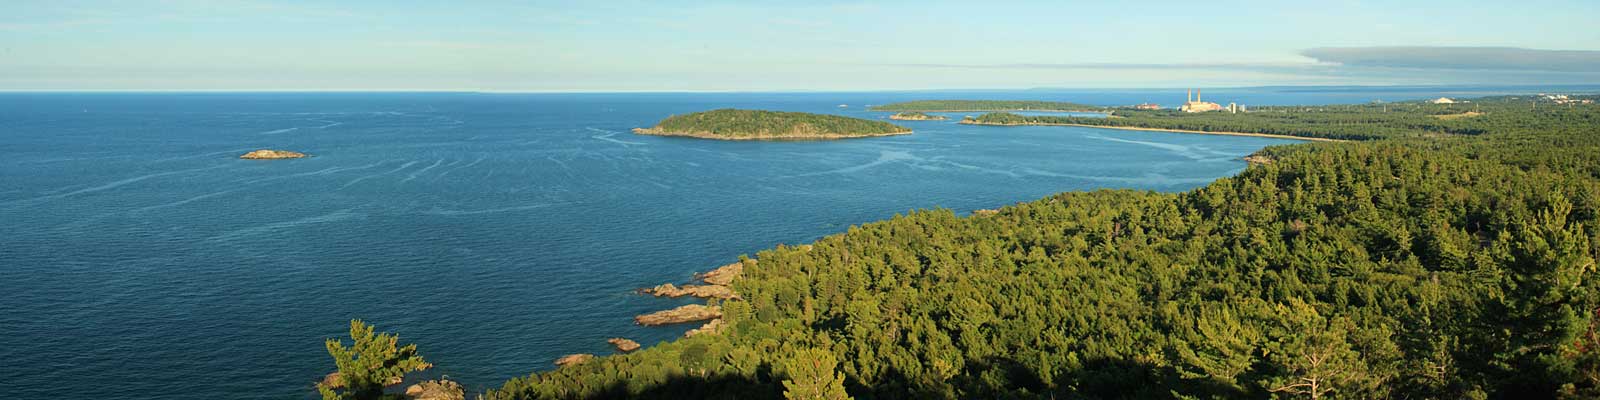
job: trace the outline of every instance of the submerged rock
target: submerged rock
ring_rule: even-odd
[[[720,307],[697,304],[689,304],[672,309],[660,311],[634,317],[637,324],[648,326],[655,326],[708,320],[721,317]]]
[[[692,329],[685,333],[686,337],[699,335],[702,334],[714,334],[719,333],[724,324],[722,319],[716,318],[698,328]]]
[[[689,296],[701,298],[735,299],[739,297],[732,289],[722,285],[686,285],[680,288],[669,283],[643,290],[643,292],[654,295],[658,297],[669,297],[674,298],[684,296]]]
[[[615,347],[619,352],[630,352],[638,349],[642,346],[636,342],[625,338],[612,338],[607,341]]]
[[[465,400],[464,391],[461,385],[455,382],[441,379],[436,381],[426,381],[409,386],[405,392],[405,397],[415,400]]]
[[[241,159],[280,159],[303,158],[307,156],[306,154],[297,152],[280,150],[261,149],[250,152],[240,156]]]
[[[698,275],[695,277],[709,284],[726,286],[741,275],[744,267],[744,262],[742,261],[726,265]]]
[[[591,354],[571,354],[562,357],[556,360],[555,363],[558,367],[565,367],[580,364],[591,360],[596,357]]]

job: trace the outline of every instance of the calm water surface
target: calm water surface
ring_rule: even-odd
[[[68,397],[161,398],[303,398],[312,396],[312,383],[333,368],[320,342],[344,334],[349,318],[363,318],[418,344],[436,370],[477,390],[541,369],[563,353],[611,353],[603,339],[622,335],[649,344],[678,337],[689,327],[635,327],[630,317],[687,302],[635,296],[631,289],[674,281],[779,243],[801,243],[912,209],[944,207],[963,214],[1065,191],[1118,187],[1180,192],[1241,171],[1248,153],[1286,140],[1058,127],[967,127],[948,121],[900,122],[916,129],[914,135],[826,142],[729,142],[633,135],[627,131],[676,113],[731,107],[835,113],[881,119],[862,105],[962,94],[897,93],[803,94],[0,94],[0,324],[0,359],[6,360],[7,395],[25,398]],[[256,148],[290,149],[315,155],[300,160],[248,161],[235,156]],[[1141,92],[1069,100],[1116,104],[1146,101]],[[1264,99],[1318,100],[1297,94],[1256,94]],[[1025,91],[996,97],[1051,97]]]

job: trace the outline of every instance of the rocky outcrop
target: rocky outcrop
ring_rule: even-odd
[[[696,278],[708,284],[725,286],[731,284],[732,281],[740,276],[744,267],[744,262],[742,261],[726,265],[704,273],[696,275]]]
[[[280,150],[261,149],[253,151],[240,156],[241,159],[282,159],[303,158],[308,156],[306,154],[297,152]]]
[[[591,354],[572,354],[561,357],[554,362],[559,367],[566,367],[583,363],[591,360],[595,358],[595,356]]]
[[[1243,160],[1252,165],[1260,164],[1261,165],[1271,164],[1274,160],[1270,157],[1265,155],[1252,155],[1244,157],[1243,156]]]
[[[721,317],[720,307],[697,304],[689,304],[672,309],[660,311],[634,317],[637,324],[648,326],[656,326],[674,324],[707,320]]]
[[[331,372],[325,376],[319,385],[333,389],[343,388],[346,384],[340,372]],[[398,376],[389,379],[384,385],[387,386],[391,386],[398,385],[403,382],[403,377],[398,377]]]
[[[652,294],[658,297],[668,297],[675,298],[685,296],[690,296],[700,298],[735,299],[740,298],[731,288],[721,285],[686,285],[681,288],[669,283],[643,290],[644,293]]]
[[[615,346],[618,351],[623,352],[630,352],[638,349],[642,346],[636,342],[625,338],[610,338],[607,342]]]
[[[719,333],[724,324],[722,318],[716,318],[698,328],[692,329],[685,333],[685,337],[694,336],[702,334],[714,334]]]
[[[995,215],[999,213],[999,211],[994,209],[981,209],[973,211],[973,215],[980,216],[990,216]]]
[[[455,382],[441,379],[436,381],[426,381],[409,386],[404,393],[406,397],[413,400],[465,400],[464,391],[461,385]]]

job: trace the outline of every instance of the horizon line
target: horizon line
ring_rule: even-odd
[[[1543,87],[1575,87],[1600,88],[1600,83],[1522,84],[1469,83],[1465,84],[1329,85],[1325,84],[1289,85],[1252,85],[1190,86],[1150,86],[1056,87],[1045,86],[1021,88],[935,88],[913,89],[678,89],[566,89],[544,90],[447,89],[363,88],[333,89],[85,89],[0,89],[0,93],[254,93],[413,93],[504,94],[614,94],[635,93],[643,94],[658,93],[664,94],[677,93],[874,93],[897,92],[972,91],[1027,91],[1060,90],[1171,90],[1196,88],[1207,89],[1315,88],[1520,88]]]

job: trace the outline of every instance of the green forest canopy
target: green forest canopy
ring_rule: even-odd
[[[745,138],[798,138],[875,136],[910,132],[909,128],[884,122],[832,115],[795,112],[729,109],[720,109],[667,117],[650,130],[641,130],[640,133],[710,137]]]
[[[974,111],[1101,111],[1104,107],[1076,103],[1047,101],[991,100],[919,100],[881,105],[871,107],[871,111],[924,111],[947,112]]]
[[[917,211],[822,238],[809,246],[781,246],[758,253],[733,286],[745,300],[721,302],[726,326],[720,334],[700,335],[508,381],[485,398],[780,398],[799,389],[836,393],[838,383],[854,398],[1594,398],[1600,394],[1600,337],[1595,331],[1600,298],[1595,259],[1600,256],[1600,106],[1538,108],[1510,100],[1479,99],[1482,115],[1449,120],[1450,124],[1421,123],[1438,111],[1427,107],[1377,109],[1364,106],[1278,109],[1281,119],[1217,119],[1242,123],[1230,130],[1288,129],[1295,134],[1378,140],[1273,146],[1259,154],[1274,160],[1183,194],[1118,189],[1062,193],[981,216],[960,216],[949,210]],[[1174,123],[1189,116],[1155,114],[1139,117],[1153,124]]]

